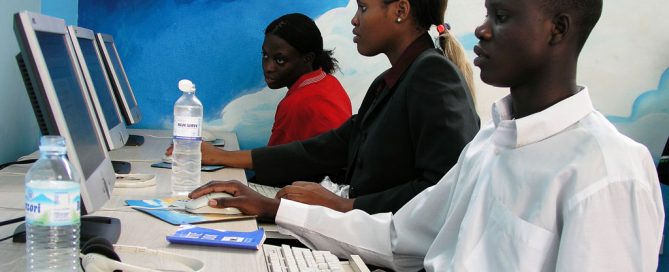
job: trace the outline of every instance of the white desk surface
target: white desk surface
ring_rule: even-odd
[[[117,244],[141,246],[153,249],[157,249],[197,258],[205,262],[205,271],[267,271],[262,250],[255,251],[220,247],[211,247],[187,245],[173,245],[166,241],[166,235],[174,233],[178,227],[171,225],[144,213],[127,208],[116,210],[114,209],[124,206],[124,200],[154,198],[170,196],[170,182],[171,170],[152,168],[150,164],[161,160],[162,155],[171,141],[171,131],[151,130],[129,130],[131,134],[145,135],[145,143],[139,147],[126,147],[110,152],[111,159],[129,161],[132,165],[131,173],[156,174],[157,186],[139,189],[135,188],[114,188],[112,199],[100,210],[91,215],[115,217],[121,219],[122,231]],[[24,215],[23,188],[23,176],[19,173],[25,173],[31,165],[13,165],[0,172],[0,221],[6,220]],[[8,240],[0,243],[0,271],[23,271],[25,266],[25,244],[15,244]],[[170,260],[153,255],[131,254],[121,254],[121,258],[124,262],[160,270],[179,271],[190,271],[185,267]],[[243,169],[226,168],[215,172],[202,172],[202,181],[235,179],[247,183]],[[200,226],[218,229],[249,231],[257,229],[256,221],[252,219],[205,224]],[[211,131],[216,135],[226,140],[224,150],[239,150],[236,134],[229,132]],[[11,235],[17,224],[0,227],[0,238]]]

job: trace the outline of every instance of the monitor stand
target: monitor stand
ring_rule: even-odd
[[[115,173],[118,174],[126,174],[130,173],[131,169],[131,164],[128,162],[122,161],[118,161],[112,160],[112,165]]]
[[[87,241],[95,237],[101,237],[109,241],[114,244],[118,241],[121,231],[121,224],[120,220],[116,218],[97,216],[81,216],[80,235],[80,245],[83,245]],[[14,231],[13,242],[18,243],[26,243],[25,223],[21,223]]]
[[[128,139],[125,145],[128,146],[141,146],[144,142],[144,136],[130,134]]]

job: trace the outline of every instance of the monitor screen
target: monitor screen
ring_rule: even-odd
[[[107,76],[96,44],[94,35],[92,31],[87,29],[74,26],[68,27],[69,35],[78,58],[80,67],[85,80],[87,84],[87,89],[96,111],[96,115],[103,133],[108,149],[111,150],[123,147],[128,139],[128,134],[124,123],[121,118],[113,93],[109,80]]]
[[[107,72],[112,82],[113,87],[117,96],[117,100],[123,109],[124,118],[128,125],[138,123],[141,118],[139,107],[128,79],[117,51],[115,43],[112,37],[107,34],[98,33],[97,36],[98,45],[100,45],[100,51],[104,54],[105,67],[107,68]]]
[[[23,70],[26,87],[37,116],[42,115],[43,119],[50,123],[48,133],[65,137],[68,158],[81,178],[81,193],[83,210],[89,213],[100,209],[110,197],[115,180],[115,175],[97,123],[90,100],[86,92],[81,71],[78,67],[70,39],[68,38],[64,20],[24,11],[15,15],[15,30],[21,51],[21,59],[25,66]]]
[[[65,41],[66,36],[58,34],[43,32],[35,32],[43,54],[45,62],[56,92],[60,107],[67,122],[68,129],[73,142],[75,151],[81,163],[84,177],[90,177],[99,164],[106,158],[99,144],[94,127],[90,125],[91,121],[90,116],[86,114],[82,114],[82,109],[86,109],[87,105],[85,101],[76,75],[76,71],[70,59]]]
[[[86,61],[88,70],[91,76],[92,82],[97,92],[98,99],[105,102],[101,103],[101,108],[109,129],[110,129],[122,122],[118,115],[116,110],[111,92],[105,78],[104,72],[98,58],[94,43],[93,41],[81,38],[77,38],[79,43],[85,60]]]

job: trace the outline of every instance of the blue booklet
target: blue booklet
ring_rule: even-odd
[[[179,229],[172,235],[167,236],[166,239],[171,243],[188,244],[210,246],[216,246],[249,249],[257,250],[263,243],[265,239],[265,233],[263,228],[250,232],[226,231],[199,227],[191,225],[181,225]]]

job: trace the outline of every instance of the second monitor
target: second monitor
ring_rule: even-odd
[[[69,35],[79,62],[80,67],[97,114],[97,119],[102,129],[109,150],[113,150],[121,147],[125,145],[128,139],[128,135],[126,127],[119,112],[119,108],[115,100],[112,88],[109,79],[106,74],[103,62],[95,41],[95,35],[91,30],[75,26],[68,26]]]

